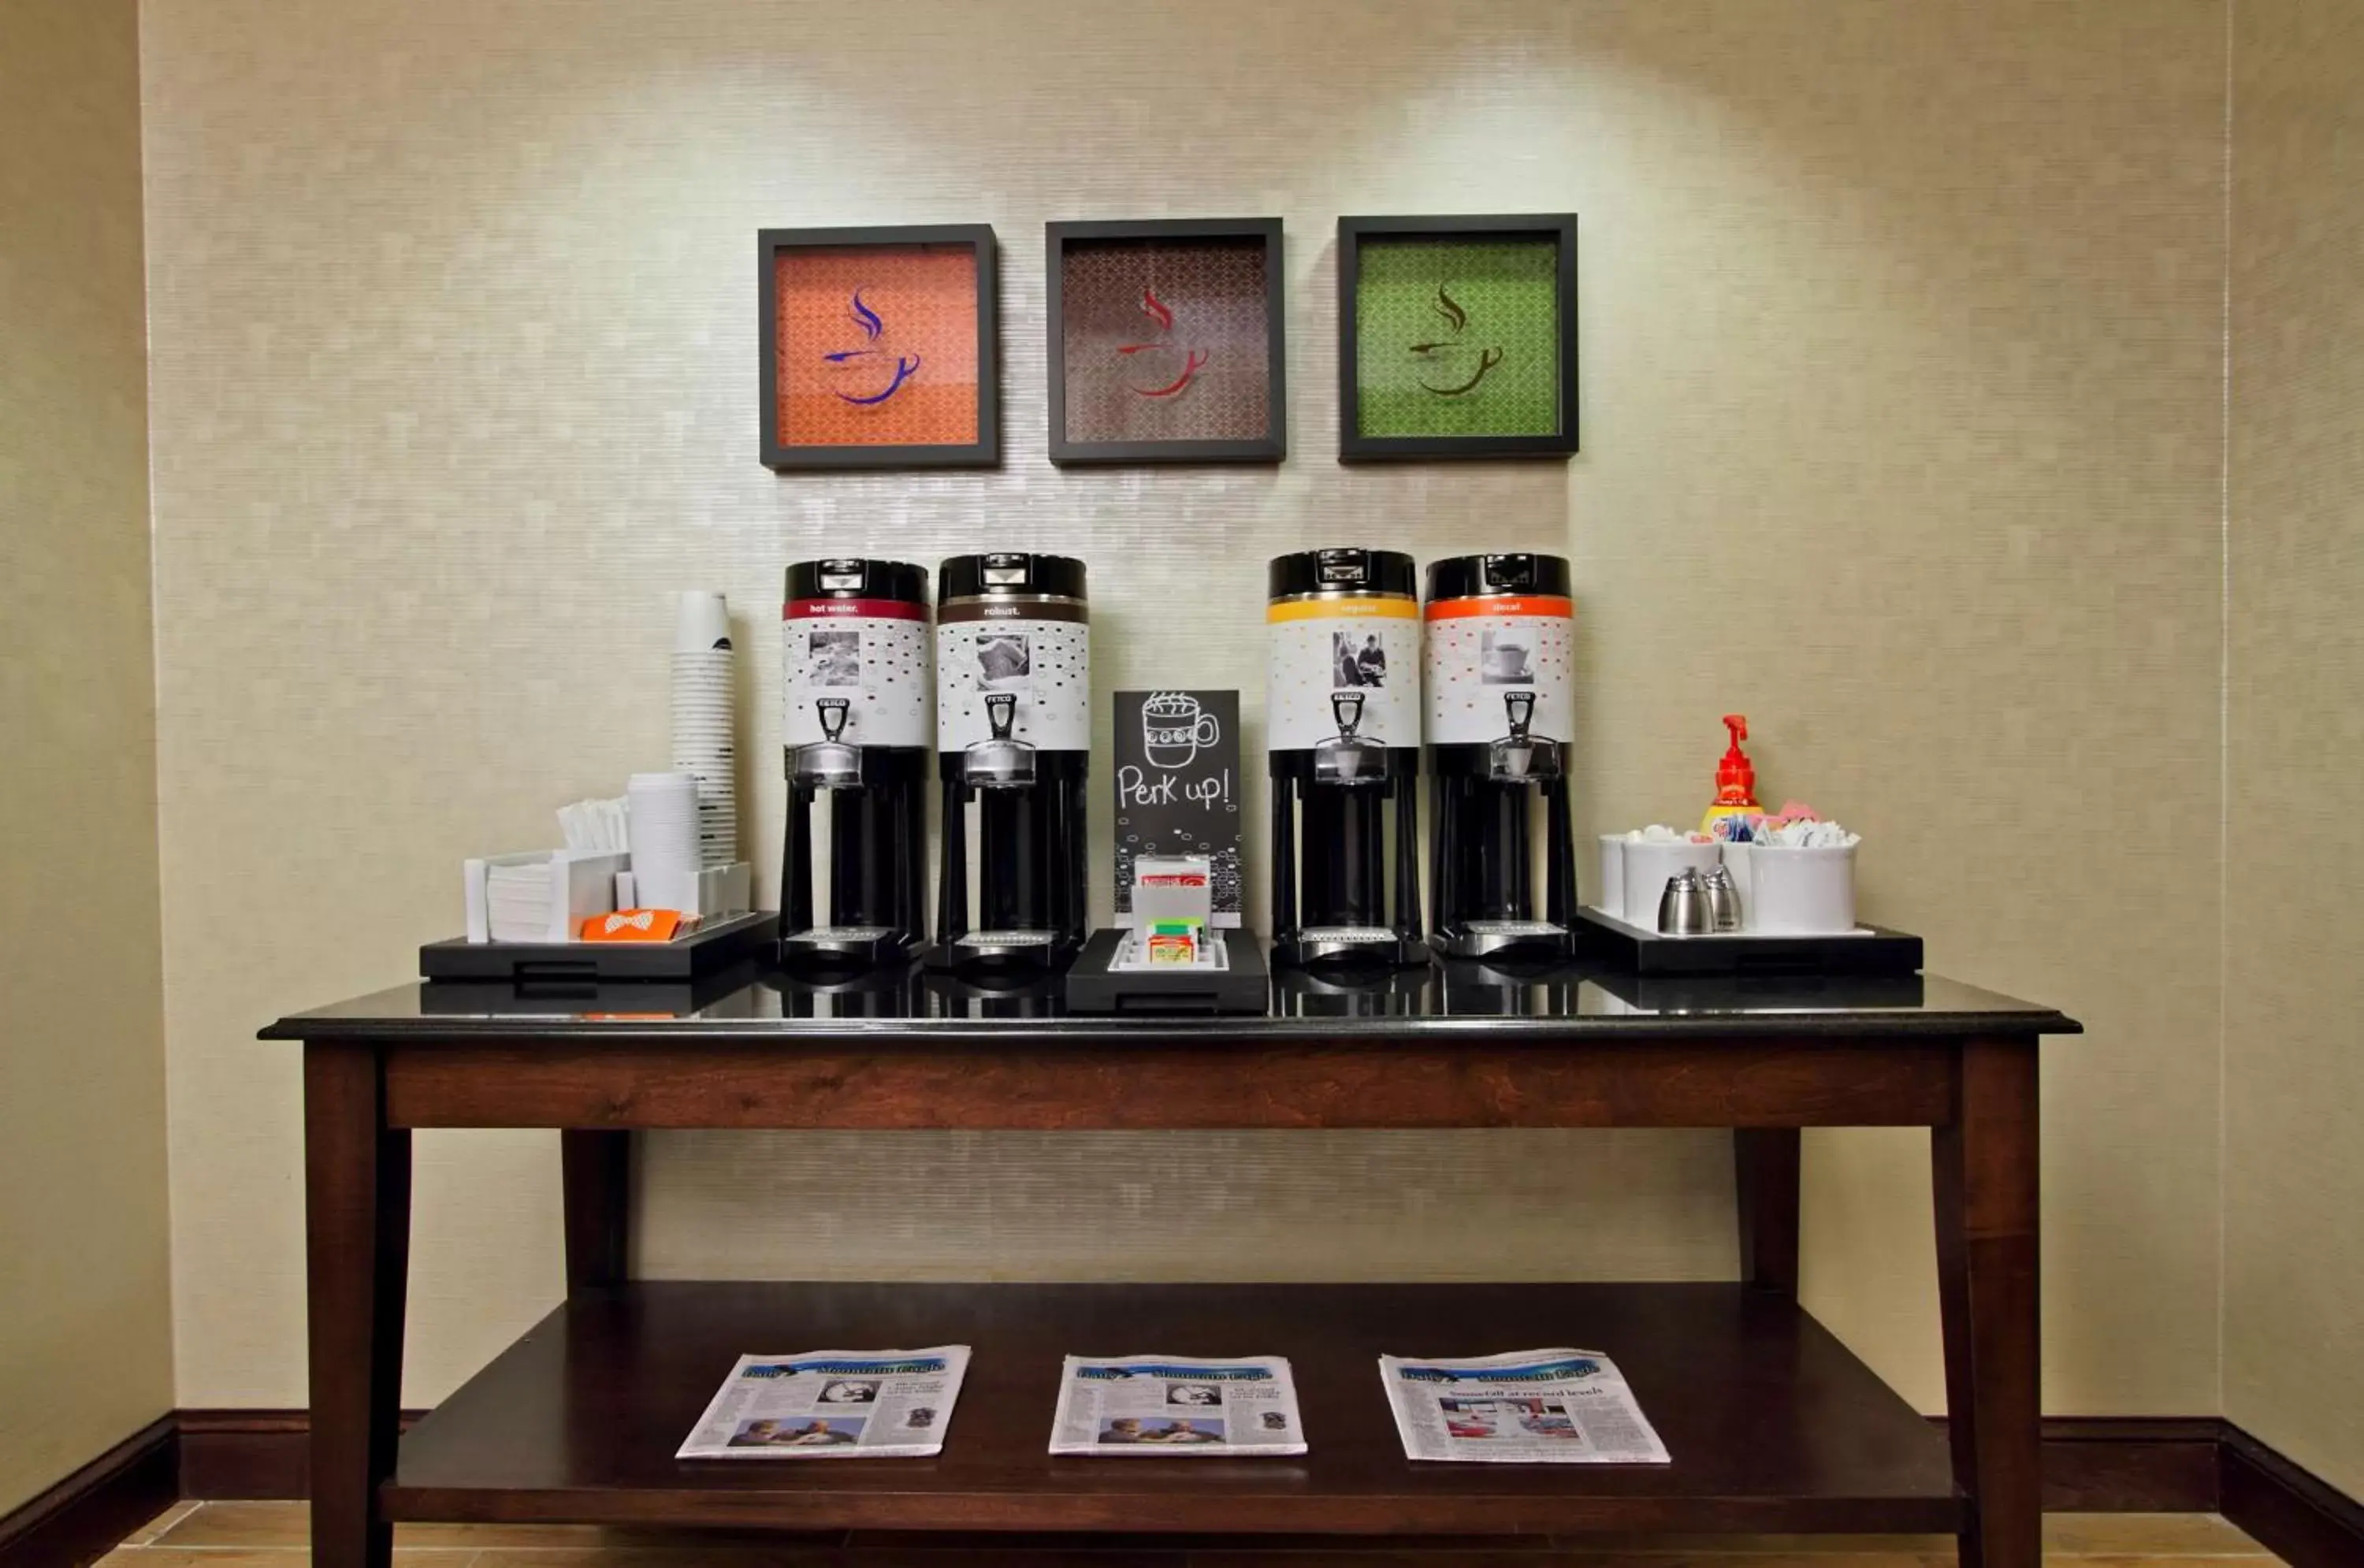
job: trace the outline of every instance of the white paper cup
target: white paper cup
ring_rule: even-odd
[[[729,623],[725,595],[707,591],[684,591],[678,595],[675,651],[685,653],[712,651],[730,639]]]
[[[1705,873],[1719,863],[1717,843],[1662,842],[1630,840],[1624,845],[1624,887],[1622,920],[1654,933],[1657,929],[1659,903],[1670,880],[1687,869]]]
[[[626,791],[633,871],[646,907],[686,908],[695,898],[695,878],[702,861],[698,832],[697,782],[694,774],[678,773],[633,774]]]
[[[1600,889],[1594,906],[1614,917],[1622,917],[1624,900],[1624,849],[1627,842],[1622,834],[1604,834],[1600,836]]]
[[[1854,885],[1855,847],[1806,848],[1764,844],[1753,846],[1750,860],[1754,896],[1743,906],[1756,910],[1754,929],[1766,935],[1822,935],[1848,933],[1856,929]]]

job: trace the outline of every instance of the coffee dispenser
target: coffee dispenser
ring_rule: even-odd
[[[1413,558],[1395,551],[1332,548],[1279,556],[1268,567],[1268,770],[1272,789],[1274,956],[1280,963],[1418,963],[1428,956],[1419,940],[1418,811],[1420,623]]]
[[[1444,958],[1544,959],[1567,953],[1578,898],[1567,788],[1573,721],[1573,614],[1568,564],[1564,558],[1529,553],[1453,557],[1429,565],[1425,624],[1426,739],[1432,773],[1433,948]],[[1534,894],[1537,810],[1541,815],[1543,894],[1540,911]]]
[[[931,681],[925,573],[916,565],[879,560],[831,559],[794,563],[787,569],[783,627],[786,761],[789,791],[782,867],[782,957],[784,963],[861,967],[903,962],[916,951],[923,938],[926,766]],[[822,884],[820,916],[815,919],[815,872]]]
[[[1070,959],[1084,938],[1087,917],[1086,783],[1089,751],[1091,691],[1085,564],[1062,556],[997,552],[948,559],[939,570],[936,678],[939,760],[942,806],[936,945],[930,964],[950,968],[1050,965]],[[968,880],[973,827],[976,878],[974,900]]]

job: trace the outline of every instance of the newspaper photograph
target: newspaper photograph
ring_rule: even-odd
[[[1528,1462],[1667,1463],[1670,1457],[1612,1362],[1598,1351],[1550,1349],[1466,1359],[1380,1358],[1381,1374],[1407,1457],[1413,1460]]]
[[[1120,1358],[1065,1357],[1051,1446],[1053,1455],[1221,1454],[1281,1456],[1307,1452],[1289,1365],[1284,1358],[1196,1359],[1143,1355]]]
[[[742,1356],[675,1455],[682,1459],[760,1459],[812,1457],[924,1457],[939,1453],[970,1354],[967,1346],[943,1346],[920,1351],[825,1351],[791,1355]]]

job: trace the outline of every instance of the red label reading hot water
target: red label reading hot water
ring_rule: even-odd
[[[923,621],[928,617],[925,605],[907,601],[867,598],[820,598],[787,602],[784,608],[784,619],[827,617],[855,617],[901,619]]]

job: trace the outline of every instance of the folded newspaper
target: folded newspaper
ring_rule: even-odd
[[[1290,1455],[1307,1452],[1288,1362],[1278,1357],[1201,1360],[1145,1355],[1122,1358],[1065,1358],[1050,1451],[1054,1455],[1224,1454]]]
[[[1382,1355],[1381,1373],[1407,1457],[1413,1460],[1531,1462],[1666,1463],[1670,1457],[1612,1362],[1596,1351],[1550,1349],[1468,1359],[1418,1360]]]
[[[812,1457],[923,1457],[939,1453],[970,1353],[967,1346],[943,1346],[916,1351],[825,1351],[794,1355],[742,1357],[676,1454],[676,1458],[747,1459]]]

